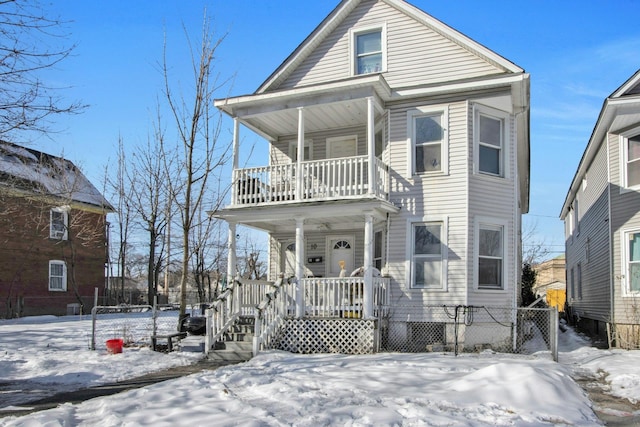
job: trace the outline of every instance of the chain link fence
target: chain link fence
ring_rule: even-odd
[[[149,305],[123,305],[119,306],[95,306],[92,311],[92,334],[90,346],[92,350],[105,349],[107,339],[122,338],[125,347],[151,346],[151,335],[161,335],[170,334],[178,330],[178,323],[179,311],[171,305],[153,307]],[[195,306],[186,311],[191,315],[200,315],[200,306]]]
[[[457,305],[459,306],[394,306],[387,316],[381,320],[380,337],[380,351],[405,352],[452,352],[456,353],[492,351],[506,353],[529,355],[540,352],[550,352],[553,359],[557,361],[557,311],[552,308],[513,308]]]

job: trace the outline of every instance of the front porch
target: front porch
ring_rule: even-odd
[[[333,352],[356,354],[372,353],[378,350],[377,330],[380,318],[388,313],[390,279],[379,277],[372,278],[373,316],[365,318],[364,304],[365,281],[363,277],[336,278],[280,279],[276,282],[240,280],[236,279],[206,312],[207,323],[205,350],[207,354],[216,348],[217,343],[223,342],[241,319],[253,318],[255,322],[253,337],[253,355],[267,348],[277,348],[300,353]],[[300,310],[300,300],[304,309]]]

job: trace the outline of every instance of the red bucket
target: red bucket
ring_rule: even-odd
[[[123,345],[123,339],[117,338],[119,339],[110,339],[106,341],[106,346],[108,353],[113,354],[115,354],[122,353]]]

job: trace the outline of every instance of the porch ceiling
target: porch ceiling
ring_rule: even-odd
[[[311,231],[318,230],[322,231],[351,229],[364,226],[364,215],[368,213],[374,215],[374,221],[380,221],[385,220],[388,213],[397,213],[400,209],[389,202],[377,200],[358,200],[342,201],[326,201],[307,203],[294,203],[277,206],[270,204],[239,208],[226,208],[209,214],[213,217],[270,232],[290,232],[295,229],[297,219],[304,219],[305,230]]]
[[[384,111],[384,101],[390,99],[391,91],[381,75],[357,79],[305,88],[301,88],[255,95],[245,96],[216,101],[216,106],[232,116],[239,118],[242,123],[269,140],[274,140],[282,136],[296,135],[298,131],[298,108],[304,108],[304,122],[305,132],[313,132],[337,128],[345,128],[367,124],[367,98],[373,97],[377,115]]]

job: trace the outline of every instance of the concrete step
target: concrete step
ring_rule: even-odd
[[[235,341],[235,342],[227,341],[229,342],[217,343],[215,349],[209,352],[207,359],[215,361],[237,362],[248,361],[253,357],[252,346],[252,342]]]
[[[178,345],[180,351],[185,352],[204,352],[205,343],[205,337],[197,335],[189,335],[181,340]]]

